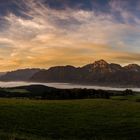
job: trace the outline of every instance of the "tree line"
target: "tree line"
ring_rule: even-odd
[[[111,96],[122,96],[133,95],[133,91],[128,89],[127,89],[124,91],[110,91],[104,90],[86,89],[58,89],[45,86],[39,85],[32,85],[30,86],[26,86],[14,88],[1,88],[0,91],[0,97],[8,98],[12,98],[16,97],[21,98],[41,99],[57,100],[59,99],[63,100],[64,99],[88,99],[97,98],[110,99]],[[25,92],[20,92],[20,90],[25,90]]]

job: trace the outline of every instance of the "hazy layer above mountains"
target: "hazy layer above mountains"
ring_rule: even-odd
[[[136,64],[130,64],[126,66],[122,67],[121,65],[112,63],[110,64],[103,60],[99,60],[91,64],[88,64],[82,67],[76,67],[68,65],[66,66],[60,66],[52,67],[46,70],[42,69],[25,69],[8,72],[1,76],[0,79],[2,81],[21,81],[40,82],[65,82],[70,83],[89,84],[98,85],[121,86],[125,86],[127,85],[140,87],[140,82],[139,84],[140,78],[140,66]]]

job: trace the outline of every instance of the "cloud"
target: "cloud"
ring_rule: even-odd
[[[46,68],[50,66],[57,65],[62,65],[69,64],[78,66],[94,61],[94,60],[103,58],[109,61],[113,61],[122,63],[122,64],[135,61],[139,62],[138,52],[139,50],[140,21],[138,17],[127,10],[123,8],[122,4],[124,5],[128,3],[120,3],[122,1],[112,1],[109,3],[111,8],[111,13],[107,13],[97,12],[94,10],[74,9],[66,7],[65,9],[57,9],[51,8],[47,5],[42,3],[42,1],[30,0],[21,0],[23,2],[15,1],[17,6],[20,10],[21,15],[25,16],[20,16],[10,12],[6,16],[1,17],[7,26],[1,31],[0,36],[0,43],[6,44],[7,48],[5,46],[3,50],[0,44],[0,51],[2,60],[0,58],[0,65],[2,65],[4,70],[20,68],[31,67],[41,67]],[[119,12],[121,17],[125,22],[121,22],[118,20],[116,20],[115,12]],[[130,19],[135,19],[135,24],[130,23]]]

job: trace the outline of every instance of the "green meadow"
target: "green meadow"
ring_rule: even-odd
[[[140,138],[140,103],[138,99],[140,97],[136,95],[134,99],[134,96],[132,101],[130,97],[124,100],[120,97],[109,99],[93,99],[71,100],[41,100],[19,99],[0,99],[0,140],[50,140],[54,139],[67,140],[124,140],[136,140]]]

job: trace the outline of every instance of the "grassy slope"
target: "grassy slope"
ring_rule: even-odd
[[[24,140],[25,139],[39,140],[43,140],[51,138],[58,139],[60,138],[65,139],[90,139],[103,140],[114,139],[118,140],[125,139],[123,140],[134,139],[140,139],[140,103],[132,101],[107,100],[98,99],[88,100],[80,100],[58,101],[38,101],[23,99],[0,99],[0,140],[13,140],[16,138]]]

